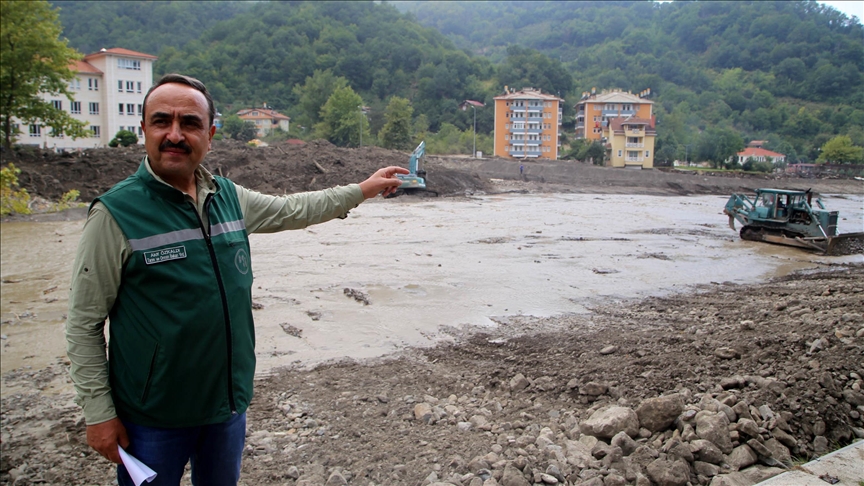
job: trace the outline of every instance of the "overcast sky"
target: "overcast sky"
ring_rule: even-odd
[[[864,21],[864,1],[856,0],[848,0],[840,1],[834,0],[836,1],[819,1],[819,3],[829,5],[838,10],[844,13],[848,16],[854,16],[858,17],[859,21]]]

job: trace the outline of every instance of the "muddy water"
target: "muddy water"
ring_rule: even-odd
[[[493,326],[505,316],[522,315],[543,316],[584,311],[596,299],[626,299],[686,290],[689,286],[727,281],[745,283],[827,263],[862,262],[862,255],[826,258],[796,249],[739,240],[722,213],[725,196],[675,197],[579,195],[512,195],[460,200],[439,199],[420,202],[402,199],[370,202],[352,211],[348,219],[291,232],[251,236],[254,278],[253,300],[264,307],[255,310],[259,372],[266,373],[278,366],[294,363],[310,364],[334,358],[361,358],[381,355],[405,346],[429,344],[448,337],[446,328],[465,325]],[[56,223],[2,223],[2,336],[0,352],[3,373],[24,366],[40,367],[64,355],[63,321],[66,310],[71,264],[83,221]],[[827,206],[841,212],[840,232],[863,231],[864,196],[825,197]],[[368,305],[344,294],[348,288],[368,295]]]

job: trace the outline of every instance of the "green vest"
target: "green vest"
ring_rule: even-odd
[[[209,216],[209,230],[205,231],[194,205],[186,200],[183,193],[155,179],[142,162],[137,172],[98,198],[108,209],[134,250],[123,269],[121,283],[116,301],[109,313],[109,373],[112,395],[118,416],[144,426],[169,427],[190,427],[227,421],[234,412],[243,413],[251,400],[255,367],[254,327],[251,309],[252,276],[248,236],[233,182],[216,176],[217,192],[207,197],[203,209]]]

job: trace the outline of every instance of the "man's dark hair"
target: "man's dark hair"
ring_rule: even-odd
[[[187,85],[201,92],[205,97],[208,103],[209,119],[209,126],[213,126],[216,112],[213,100],[205,85],[200,81],[191,77],[175,73],[171,73],[163,76],[149,89],[144,99],[142,111],[142,119],[146,124],[146,107],[147,101],[151,93],[157,88],[165,84],[174,83]]]

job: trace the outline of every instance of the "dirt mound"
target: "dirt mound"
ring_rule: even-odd
[[[212,150],[207,156],[203,165],[215,174],[221,174],[250,189],[269,194],[280,194],[322,189],[338,185],[360,182],[382,167],[392,165],[407,166],[410,154],[374,147],[340,148],[321,140],[299,145],[284,143],[259,147],[252,147],[236,141],[214,141]],[[137,169],[145,153],[142,145],[133,147],[88,149],[78,153],[63,153],[17,146],[11,151],[3,151],[0,164],[14,163],[21,171],[18,184],[32,195],[55,201],[72,188],[80,191],[82,200],[88,202],[131,174]],[[474,174],[430,163],[426,168],[429,187],[443,196],[486,190],[489,184]]]
[[[256,382],[256,395],[251,407],[241,480],[246,484],[346,484],[373,485],[440,484],[475,486],[492,476],[501,484],[527,484],[544,474],[560,477],[559,484],[636,484],[640,474],[663,484],[709,484],[714,476],[745,474],[750,483],[783,470],[752,463],[789,467],[792,457],[807,458],[864,435],[864,401],[861,360],[864,349],[864,267],[860,265],[786,277],[756,285],[712,284],[686,294],[631,303],[607,303],[588,314],[541,319],[517,316],[501,321],[498,330],[477,335],[453,331],[455,343],[367,363],[348,362],[322,365],[312,370],[288,369]],[[68,380],[64,362],[38,371],[24,369],[6,374],[6,383],[19,391],[2,398],[2,462],[0,484],[25,480],[55,484],[112,484],[113,467],[87,447],[80,411],[67,396],[41,392],[52,383]],[[641,429],[611,439],[590,429],[598,413],[611,405],[636,411]],[[661,396],[681,402],[662,425],[646,419],[649,400]],[[660,476],[675,472],[683,464],[684,481],[662,482]],[[723,426],[711,432],[714,421]]]

